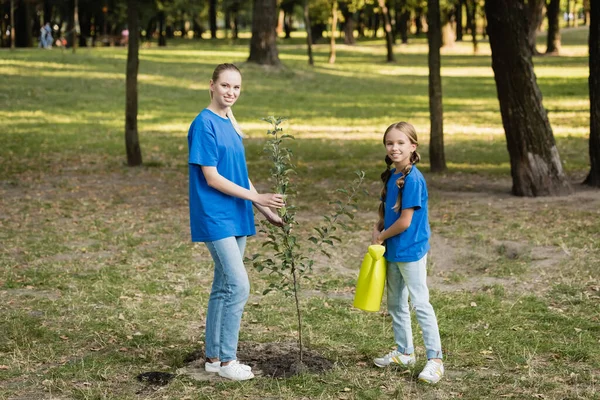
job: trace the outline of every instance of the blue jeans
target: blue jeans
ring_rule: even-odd
[[[399,352],[406,354],[412,354],[414,350],[412,334],[410,310],[408,300],[410,295],[412,305],[416,312],[416,316],[421,329],[428,359],[435,358],[442,358],[441,342],[435,313],[429,301],[429,293],[426,283],[427,272],[426,267],[427,254],[421,259],[414,262],[387,262],[387,296],[388,310],[392,318],[392,323],[395,339]]]
[[[208,304],[205,338],[206,358],[216,358],[224,362],[235,360],[242,314],[249,295],[250,288],[248,276],[243,261],[246,242],[246,236],[241,237],[230,237],[206,243],[215,264],[212,288]]]

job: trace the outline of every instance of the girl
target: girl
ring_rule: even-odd
[[[386,150],[386,169],[381,175],[383,186],[379,211],[379,220],[373,230],[373,244],[381,244],[385,242],[387,266],[387,297],[388,309],[391,316],[395,340],[397,348],[384,356],[373,360],[377,367],[386,367],[391,364],[406,366],[414,365],[415,361],[410,314],[408,302],[409,295],[422,331],[428,360],[418,379],[428,383],[437,383],[442,377],[444,373],[441,344],[436,316],[429,300],[429,294],[426,282],[426,263],[429,246],[430,229],[428,221],[428,194],[424,177],[415,165],[421,159],[416,150],[418,144],[415,129],[410,123],[398,122],[389,126],[385,132],[383,140]]]
[[[241,131],[231,110],[240,95],[241,87],[241,73],[234,64],[221,64],[214,70],[210,84],[210,104],[193,121],[188,131],[189,162],[189,197],[191,236],[193,242],[205,242],[214,262],[214,277],[208,305],[205,336],[206,356],[205,370],[233,380],[246,380],[254,377],[250,367],[236,361],[236,354],[241,318],[249,293],[249,280],[242,261],[247,237],[255,234],[254,218],[252,204],[274,225],[283,226],[282,219],[269,207],[280,208],[285,205],[281,194],[259,194],[249,180]]]

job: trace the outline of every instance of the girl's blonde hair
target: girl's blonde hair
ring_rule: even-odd
[[[383,229],[385,210],[385,200],[387,193],[387,183],[392,175],[391,166],[393,162],[387,154],[385,158],[386,165],[386,169],[381,175],[381,179],[383,183],[383,187],[381,191],[381,202],[379,208],[379,220],[378,227],[380,231]],[[402,195],[402,190],[407,175],[411,172],[413,165],[419,162],[421,157],[416,150],[411,153],[409,164],[401,171],[394,171],[402,173],[401,177],[397,179],[396,184],[399,189],[398,196],[395,204],[393,210],[397,212],[401,209]],[[383,137],[383,143],[385,146],[387,134],[394,129],[404,133],[409,139],[412,144],[418,145],[417,135],[414,126],[406,122],[398,122],[389,126],[386,130]]]
[[[229,70],[237,71],[241,75],[240,70],[233,64],[228,63],[224,63],[218,65],[213,72],[212,77],[212,82],[215,83],[217,82],[222,72]],[[230,120],[236,132],[242,137],[244,137],[244,134],[236,119],[233,114],[231,107],[226,115]],[[209,89],[210,100],[212,100],[213,96],[213,92]]]

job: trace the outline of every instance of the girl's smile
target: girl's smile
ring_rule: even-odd
[[[411,155],[416,149],[416,145],[412,143],[406,134],[397,129],[392,129],[387,134],[385,140],[385,145],[387,154],[394,164],[398,172],[409,164]]]

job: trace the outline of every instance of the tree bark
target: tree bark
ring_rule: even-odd
[[[211,39],[216,39],[217,37],[217,13],[216,9],[217,7],[217,0],[209,0],[209,22],[211,35]]]
[[[560,0],[549,0],[546,7],[547,11],[548,26],[547,41],[547,47],[546,54],[558,54],[561,45],[560,28],[559,22],[560,6]]]
[[[589,141],[590,171],[584,182],[584,184],[596,187],[600,187],[600,2],[593,0],[590,5],[589,55],[589,68],[590,72],[589,79],[590,111],[590,134]]]
[[[332,0],[332,20],[331,25],[330,48],[330,52],[328,60],[328,64],[334,64],[336,59],[335,35],[336,31],[337,24],[338,18],[338,0]]]
[[[349,45],[355,45],[356,41],[354,37],[354,31],[356,27],[356,22],[354,18],[354,13],[350,12],[348,8],[347,4],[343,3],[340,6],[340,10],[344,18],[344,44]]]
[[[13,51],[15,48],[15,15],[14,17],[15,12],[15,8],[14,4],[15,0],[11,0],[10,3],[10,47]]]
[[[167,44],[165,34],[164,32],[165,28],[165,12],[163,11],[159,11],[158,14],[158,32],[159,36],[158,41],[158,46],[166,46]]]
[[[528,11],[527,15],[528,19],[528,31],[527,35],[530,48],[533,55],[538,55],[539,53],[536,47],[536,43],[537,33],[542,23],[544,14],[543,13],[545,5],[545,0],[528,0]]]
[[[470,7],[469,4],[469,0],[467,0],[467,9],[471,11],[467,13],[467,14],[470,21],[469,24],[472,35],[473,52],[476,53],[478,52],[477,27],[477,0],[470,0]]]
[[[464,0],[458,0],[458,2],[456,10],[456,41],[462,41],[463,39],[463,10]]]
[[[78,0],[74,0],[73,19],[72,35],[73,39],[72,48],[73,53],[76,53],[76,50],[78,46],[78,39],[79,41],[78,34],[80,29],[79,22]]]
[[[381,15],[382,13],[385,35],[386,40],[387,58],[387,62],[395,62],[393,51],[393,46],[394,42],[393,38],[389,12],[388,8],[384,0],[378,0],[379,5],[381,9]]]
[[[307,35],[307,49],[308,61],[309,65],[314,66],[314,63],[312,51],[312,34],[309,13],[309,4],[308,0],[304,0],[303,5],[303,13],[305,28]]]
[[[510,160],[513,185],[512,194],[519,196],[540,196],[569,194],[573,191],[565,176],[550,124],[542,102],[542,95],[537,84],[533,68],[531,52],[527,40],[527,23],[523,1],[505,0],[486,0],[485,7],[488,23],[487,27],[492,53],[492,63]]]
[[[21,48],[28,47],[32,46],[32,29],[30,10],[30,3],[23,1],[21,1],[15,9],[15,19],[14,24],[16,33],[14,37],[14,41],[16,46]]]
[[[125,130],[125,137],[127,160],[128,166],[138,166],[142,164],[142,155],[138,135],[137,121],[138,107],[138,101],[137,80],[139,61],[138,49],[139,33],[139,19],[138,0],[127,0],[128,10],[127,16],[129,35],[126,74],[126,95]]]
[[[440,50],[442,43],[441,21],[439,0],[429,0],[427,16],[428,20],[428,33],[427,33],[429,49],[428,55],[429,73],[429,98],[430,120],[430,145],[429,149],[431,172],[441,172],[447,169],[444,152],[443,131],[443,108],[442,101],[441,68],[441,59]]]
[[[278,52],[276,43],[277,7],[277,0],[254,0],[253,6],[252,29],[252,37],[250,43],[250,54],[248,61],[263,65],[279,66],[281,63],[278,56]]]

